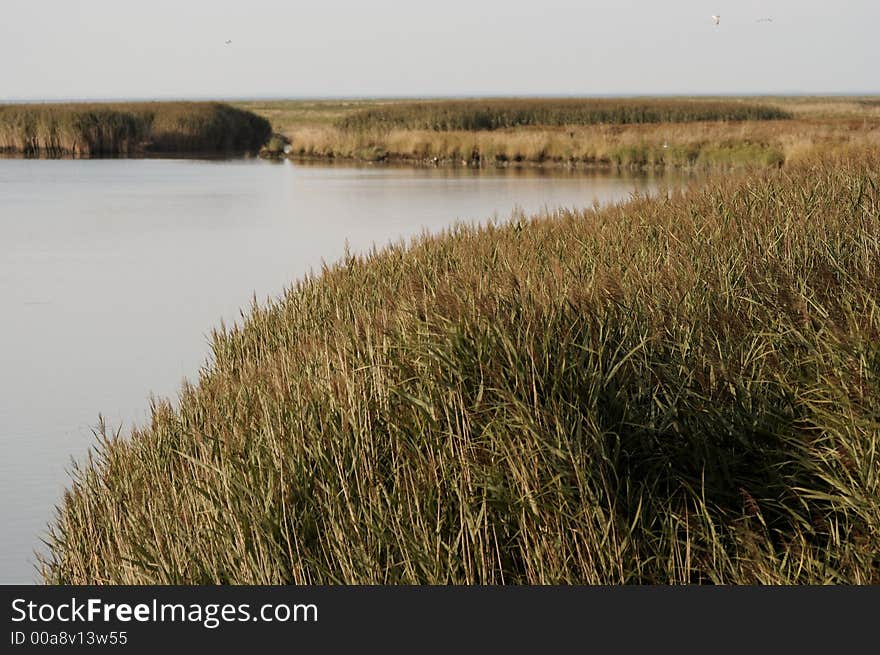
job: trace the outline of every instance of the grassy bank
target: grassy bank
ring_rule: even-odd
[[[880,146],[880,107],[870,98],[763,98],[757,99],[537,100],[438,101],[415,103],[404,101],[281,101],[244,103],[240,105],[264,116],[291,141],[292,157],[483,166],[504,166],[526,164],[636,168],[730,169],[756,166],[775,167],[826,152],[865,143]]]
[[[272,130],[268,121],[250,112],[221,103],[157,102],[150,103],[34,104],[0,105],[0,151],[35,156],[88,155],[130,155],[154,152],[224,152],[257,150],[268,138]]]
[[[178,409],[157,401],[150,425],[123,437],[105,431],[93,459],[78,470],[52,530],[43,576],[51,583],[562,583],[880,583],[880,154],[867,150],[752,176],[729,176],[686,192],[600,210],[560,213],[476,228],[463,227],[363,256],[352,256],[293,287],[274,305],[254,307],[243,327],[215,332],[212,359],[196,384],[183,388]]]

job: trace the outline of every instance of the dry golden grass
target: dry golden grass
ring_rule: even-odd
[[[293,155],[309,157],[378,160],[384,159],[488,165],[515,162],[549,162],[576,165],[656,166],[690,167],[765,164],[775,165],[794,161],[822,150],[880,142],[880,120],[866,124],[864,120],[827,122],[811,119],[780,122],[706,123],[556,128],[523,128],[477,132],[455,131],[400,130],[361,132],[346,131],[330,126],[304,126],[290,133]]]
[[[870,98],[764,98],[740,100],[745,103],[758,102],[779,108],[796,117],[792,120],[709,121],[618,125],[532,126],[476,131],[365,127],[361,129],[343,129],[339,126],[360,113],[388,111],[403,101],[280,101],[242,104],[273,121],[274,128],[292,141],[292,156],[376,161],[393,160],[425,164],[509,165],[516,162],[588,166],[722,168],[742,166],[777,166],[786,162],[792,163],[820,152],[862,144],[876,146],[880,140],[880,103]]]

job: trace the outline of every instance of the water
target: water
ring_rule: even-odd
[[[221,319],[231,324],[256,299],[276,296],[297,277],[342,255],[347,241],[355,252],[456,222],[508,217],[515,207],[531,212],[546,208],[583,206],[625,198],[635,191],[649,192],[666,180],[564,172],[324,167],[246,160],[218,161],[174,160],[0,160],[0,483],[0,584],[36,582],[35,555],[69,478],[70,462],[83,459],[94,440],[92,432],[101,412],[110,425],[127,427],[147,420],[150,394],[174,397],[183,378],[195,376],[208,357],[208,334]]]

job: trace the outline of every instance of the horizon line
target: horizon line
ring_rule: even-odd
[[[105,102],[221,101],[283,101],[372,100],[420,100],[515,98],[607,98],[720,97],[812,97],[816,98],[835,97],[840,98],[874,96],[880,95],[880,90],[822,91],[810,91],[790,90],[773,92],[761,91],[711,92],[615,93],[502,93],[476,94],[472,93],[454,94],[311,94],[293,95],[277,94],[209,95],[205,94],[187,95],[121,96],[71,96],[41,97],[25,96],[0,98],[0,103],[17,104],[40,103]]]

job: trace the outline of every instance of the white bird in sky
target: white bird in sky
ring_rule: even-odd
[[[756,20],[756,22],[761,23],[771,23],[773,22],[773,18],[760,18]]]
[[[719,25],[720,23],[721,16],[719,15],[714,15],[713,14],[712,19],[715,25]]]

